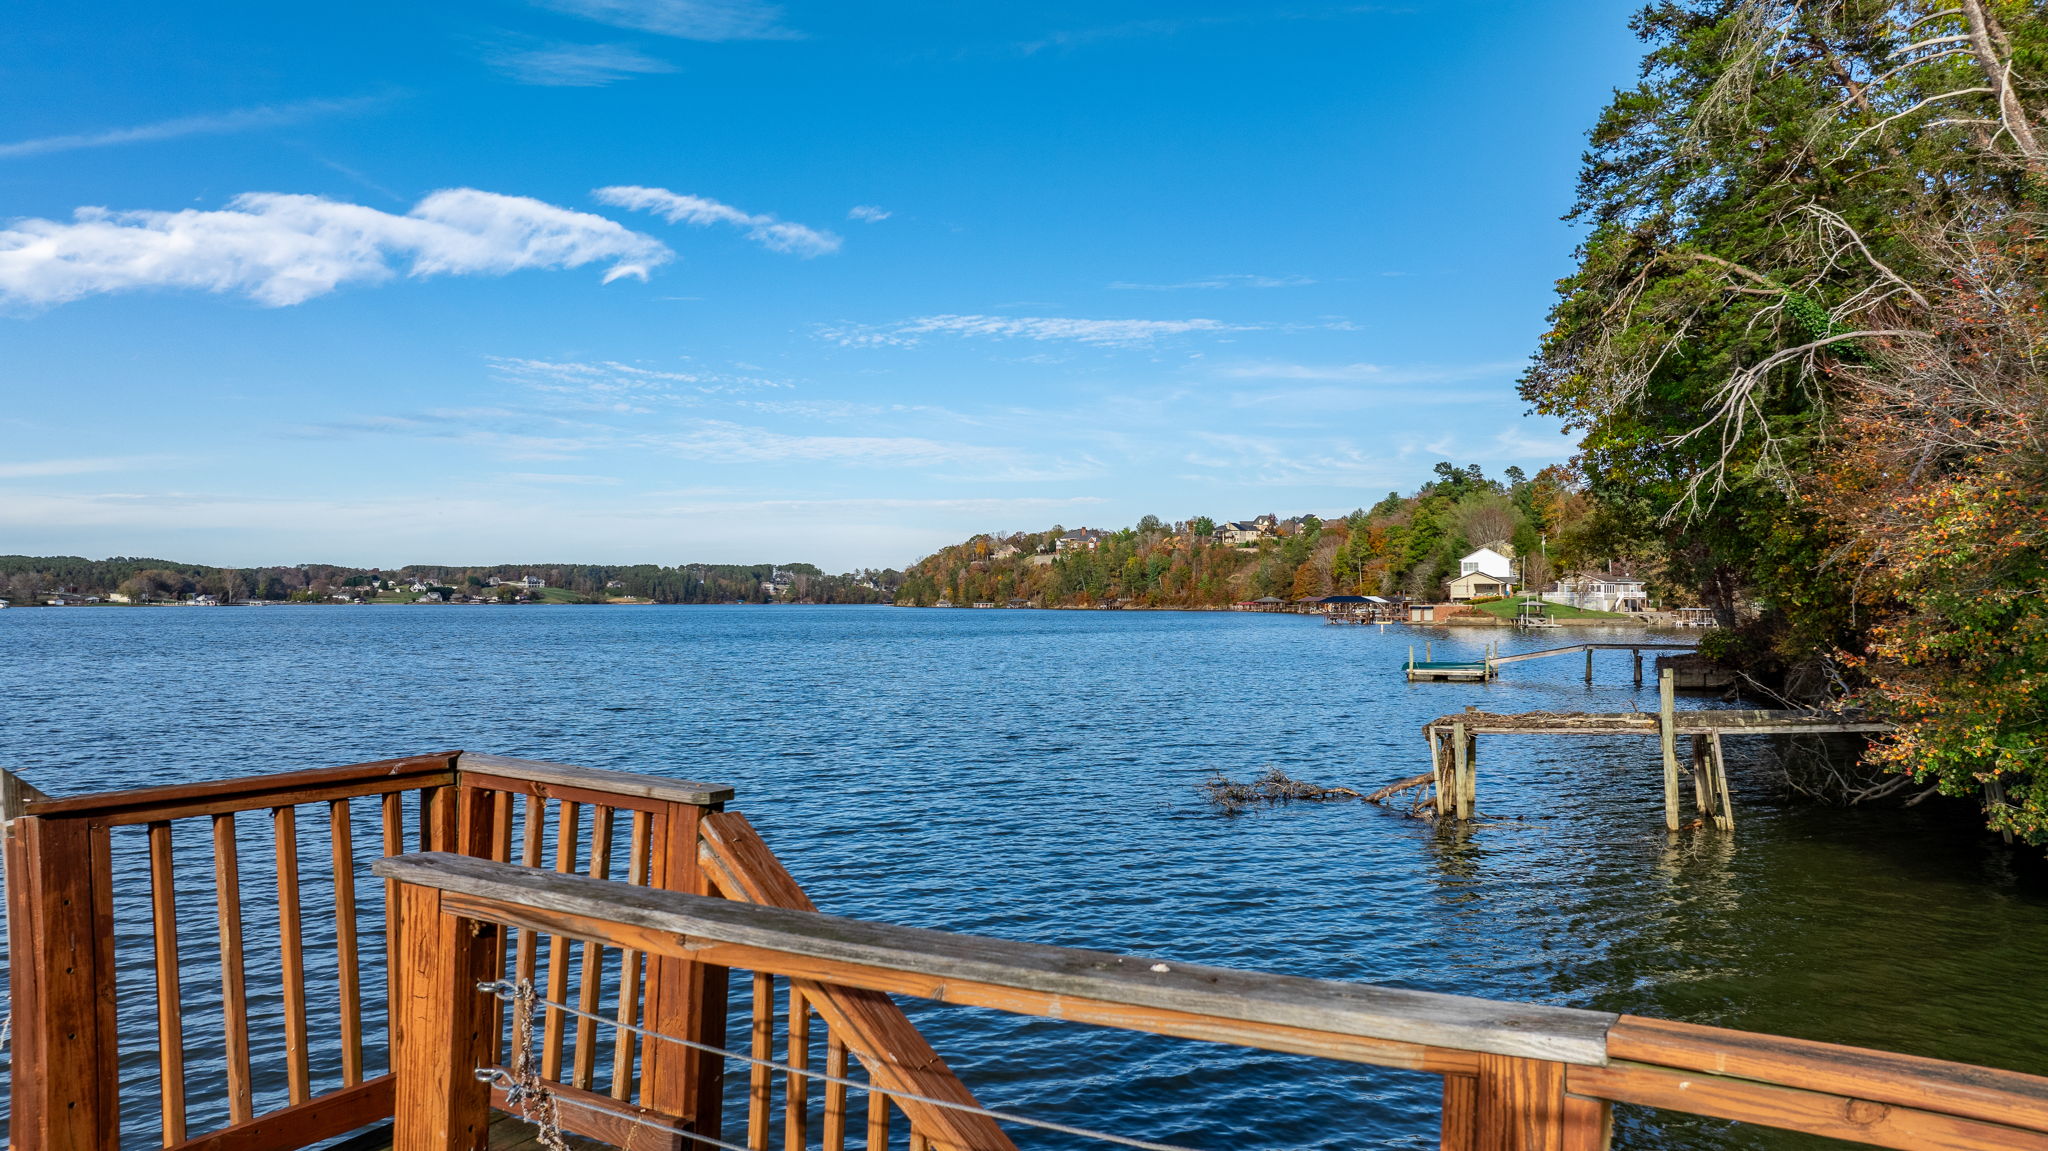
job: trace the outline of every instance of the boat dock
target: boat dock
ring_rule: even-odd
[[[1436,817],[1467,821],[1477,818],[1477,737],[1481,735],[1556,736],[1631,734],[1658,737],[1663,756],[1665,828],[1676,832],[1681,826],[1679,737],[1687,737],[1696,808],[1700,817],[1724,832],[1734,830],[1734,810],[1725,768],[1723,738],[1732,735],[1873,734],[1894,730],[1890,724],[1851,713],[1810,710],[1676,710],[1672,672],[1667,668],[1660,676],[1660,705],[1658,713],[1488,713],[1472,708],[1428,721],[1422,730],[1429,747],[1431,771],[1397,787],[1432,787],[1424,802],[1432,803]]]
[[[1633,658],[1633,683],[1639,687],[1643,684],[1643,650],[1697,652],[1697,645],[1688,643],[1638,642],[1588,642],[1529,652],[1506,655],[1498,654],[1497,643],[1489,642],[1484,658],[1477,661],[1433,661],[1433,643],[1424,644],[1424,659],[1417,661],[1413,644],[1404,671],[1409,682],[1487,682],[1496,678],[1501,667],[1509,664],[1582,652],[1585,656],[1585,682],[1593,683],[1593,652],[1598,651],[1629,651]]]

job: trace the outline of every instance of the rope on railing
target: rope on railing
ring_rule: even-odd
[[[1153,1142],[1009,1112],[902,1091],[884,1091],[867,1082],[834,1075],[670,1035],[540,997],[529,980],[512,981],[502,980],[479,983],[476,989],[515,1004],[527,1001],[529,1017],[535,1004],[660,1041],[862,1091],[884,1094],[893,1099],[908,1099],[941,1108],[1146,1151],[1198,1151],[1183,1145]],[[688,1138],[729,1151],[750,1150],[694,1133],[677,1132]],[[507,1075],[497,1068],[478,1068],[478,1078],[497,1083]],[[611,1111],[592,1102],[579,1104],[645,1123],[644,1116],[621,1110]],[[522,1086],[545,1093],[546,1086],[535,1076],[521,1082]],[[530,1045],[530,1030],[525,1041]]]

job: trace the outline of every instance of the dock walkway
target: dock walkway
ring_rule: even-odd
[[[1637,687],[1643,683],[1642,651],[1698,651],[1697,644],[1683,643],[1634,641],[1630,642],[1587,642],[1529,652],[1501,655],[1491,643],[1483,659],[1476,661],[1433,661],[1433,644],[1426,644],[1424,659],[1416,661],[1413,645],[1404,672],[1410,682],[1485,682],[1496,678],[1501,667],[1509,664],[1578,653],[1585,653],[1585,682],[1593,681],[1593,652],[1598,651],[1630,651],[1633,657],[1633,682]]]

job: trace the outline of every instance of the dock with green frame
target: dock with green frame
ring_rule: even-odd
[[[1418,661],[1412,644],[1404,672],[1409,682],[1487,682],[1496,678],[1501,667],[1508,664],[1583,652],[1585,656],[1585,682],[1593,683],[1593,652],[1602,650],[1629,651],[1633,657],[1633,684],[1639,688],[1643,683],[1643,650],[1697,652],[1696,643],[1630,642],[1588,642],[1535,651],[1505,655],[1499,654],[1497,642],[1489,642],[1484,657],[1476,661],[1437,661],[1433,659],[1433,642],[1424,644],[1424,658]]]

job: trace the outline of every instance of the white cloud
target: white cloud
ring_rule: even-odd
[[[709,41],[793,38],[795,34],[779,25],[780,7],[751,0],[533,0],[538,6],[607,25],[685,39]]]
[[[1194,289],[1259,288],[1274,288],[1312,285],[1318,281],[1308,277],[1295,275],[1277,277],[1252,274],[1234,273],[1217,275],[1196,280],[1168,283],[1113,282],[1107,286],[1114,290],[1170,291]]]
[[[57,152],[151,142],[197,135],[216,135],[291,124],[321,116],[343,114],[367,109],[383,101],[375,96],[340,99],[315,99],[176,118],[137,126],[82,133],[52,136],[0,144],[0,160]]]
[[[1144,344],[1171,335],[1258,330],[1259,325],[1235,325],[1212,319],[1149,320],[1048,317],[1009,317],[978,315],[940,315],[921,317],[881,326],[853,325],[819,330],[822,337],[845,346],[913,346],[928,334],[1044,341],[1066,341],[1103,346]]]
[[[673,65],[623,45],[599,44],[555,44],[536,48],[499,48],[486,53],[485,60],[492,68],[521,83],[542,86],[583,87],[605,86],[632,75],[672,73],[676,70]]]
[[[163,458],[154,456],[99,457],[10,462],[0,462],[0,479],[39,478],[132,470],[161,463]]]
[[[839,236],[799,224],[782,221],[770,214],[751,214],[721,202],[702,197],[675,193],[666,189],[635,186],[615,186],[596,189],[592,194],[601,202],[632,210],[649,211],[673,223],[707,226],[723,223],[744,229],[747,238],[771,250],[808,257],[837,252],[842,242]]]
[[[878,223],[891,217],[893,213],[878,206],[872,205],[857,205],[848,210],[847,215],[849,219],[870,223]]]
[[[59,303],[101,293],[153,288],[178,288],[242,294],[271,307],[297,304],[348,283],[377,283],[393,277],[397,260],[408,275],[501,275],[528,268],[562,268],[609,262],[605,283],[627,275],[645,279],[649,269],[673,258],[667,246],[608,219],[531,199],[462,188],[433,192],[403,216],[312,195],[250,193],[234,198],[225,210],[130,211],[80,207],[70,223],[28,218],[0,230],[0,298],[33,305]]]

